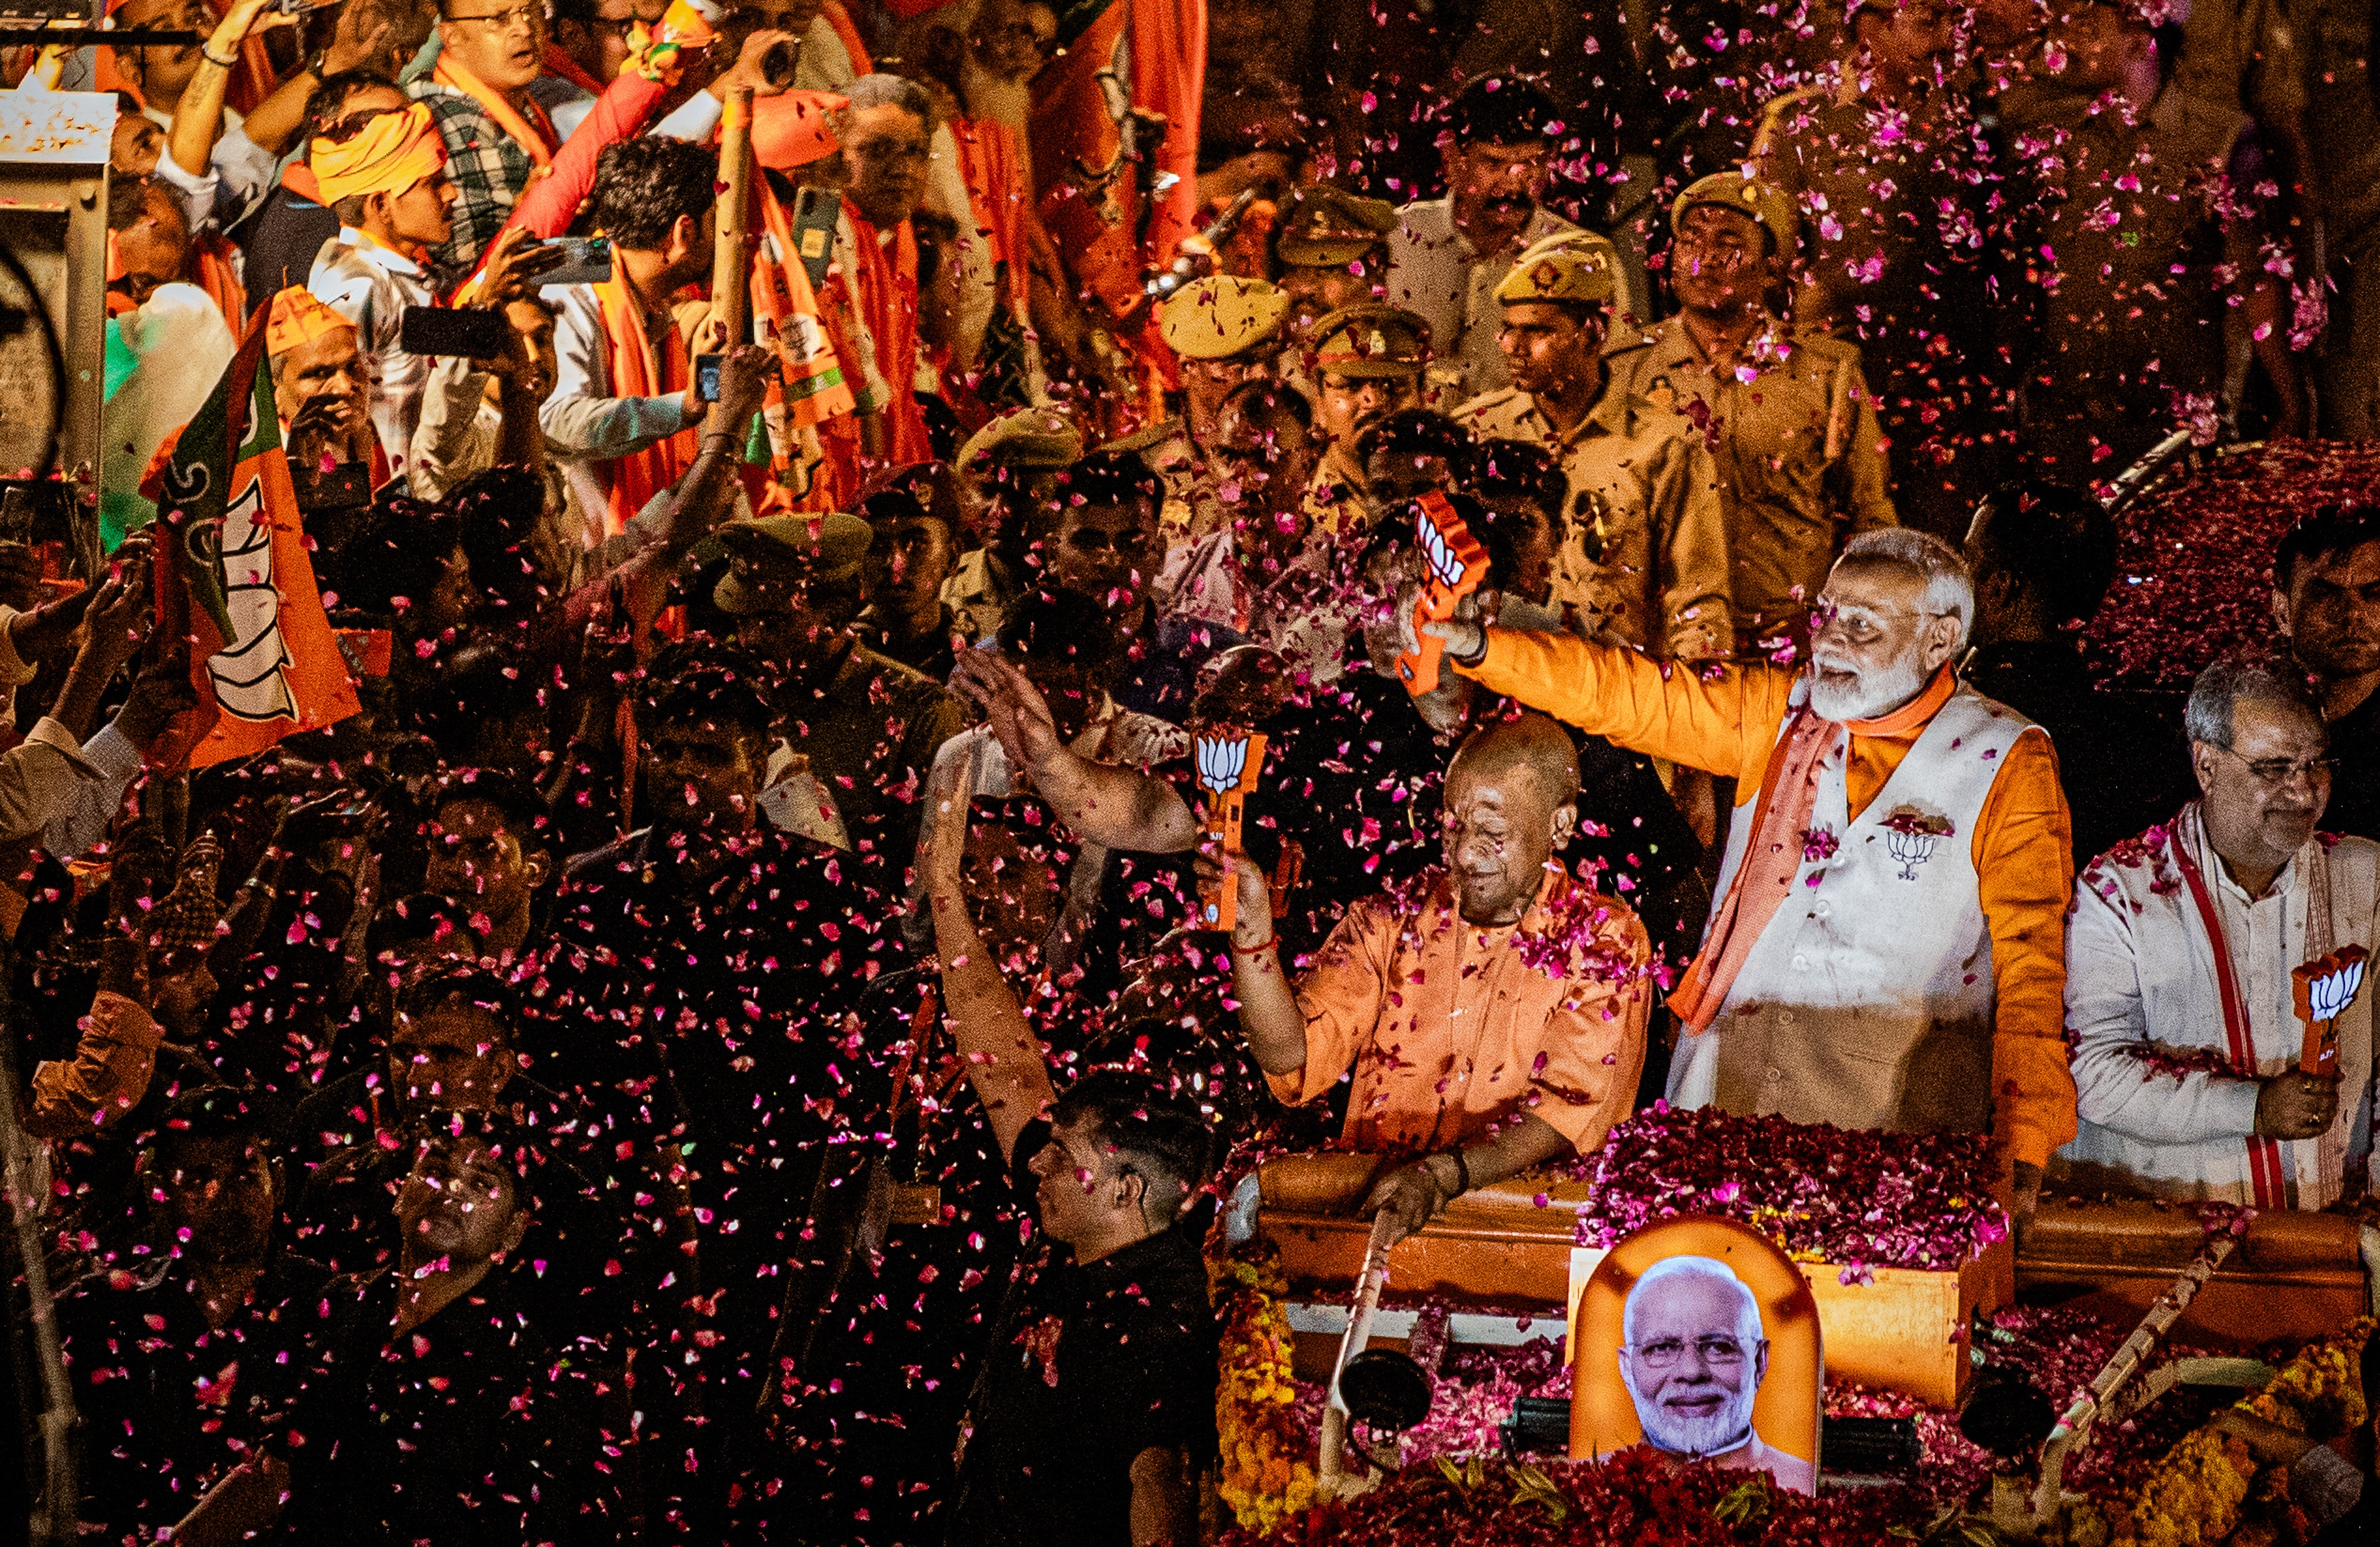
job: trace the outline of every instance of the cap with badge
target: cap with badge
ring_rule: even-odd
[[[1158,327],[1164,344],[1182,359],[1219,361],[1255,351],[1272,340],[1290,310],[1290,296],[1268,282],[1228,275],[1211,275],[1184,285],[1158,310]]]
[[[783,610],[791,603],[797,590],[810,586],[858,585],[874,534],[869,523],[858,516],[833,511],[820,516],[793,515],[728,522],[696,550],[698,560],[727,555],[732,563],[713,591],[713,604],[729,615],[747,616]]]
[[[1573,231],[1546,237],[1523,251],[1493,294],[1499,303],[1556,303],[1607,304],[1615,298],[1615,250],[1608,240],[1591,233]]]
[[[1427,321],[1415,313],[1385,304],[1368,303],[1342,308],[1317,321],[1310,335],[1318,341],[1311,357],[1315,372],[1358,379],[1419,375],[1428,360],[1431,332]]]
[[[1796,248],[1800,222],[1792,198],[1781,189],[1737,171],[1719,171],[1706,176],[1684,189],[1673,202],[1671,213],[1672,230],[1682,230],[1687,211],[1701,204],[1726,208],[1747,217],[1770,233],[1778,251],[1791,254]]]
[[[977,432],[963,445],[954,465],[961,473],[976,477],[988,477],[997,469],[1021,474],[1054,472],[1081,459],[1085,449],[1082,434],[1066,416],[1050,408],[1027,407],[997,417]]]
[[[1276,250],[1281,264],[1302,267],[1342,268],[1364,258],[1384,244],[1396,224],[1395,207],[1386,201],[1360,197],[1329,185],[1315,185],[1293,189],[1281,210]]]

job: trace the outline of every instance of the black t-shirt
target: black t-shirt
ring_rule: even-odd
[[[2016,710],[2046,730],[2057,756],[2059,780],[2069,804],[2077,871],[2117,844],[2173,815],[2192,794],[2184,749],[2171,729],[2126,701],[2095,688],[2072,643],[2058,641],[1997,643],[1983,647],[1963,676],[1973,688]],[[2380,745],[2375,745],[2372,769],[2380,775]]]
[[[1218,1339],[1196,1231],[1177,1225],[1090,1264],[1076,1264],[1061,1246],[1014,1284],[989,1345],[972,1404],[973,1430],[962,1465],[947,1540],[972,1547],[1109,1547],[1128,1541],[1132,1461],[1149,1448],[1180,1448],[1201,1459],[1212,1453]],[[1012,1184],[1029,1209],[1038,1186],[1029,1163],[1050,1140],[1050,1125],[1039,1120],[1023,1129],[1013,1153]]]
[[[2329,725],[2329,756],[2337,761],[2330,798],[2322,823],[2325,829],[2362,837],[2380,839],[2380,693],[2375,693]]]
[[[338,1541],[358,1547],[425,1541],[445,1543],[593,1542],[616,1537],[591,1384],[573,1361],[560,1357],[523,1301],[516,1271],[498,1267],[470,1291],[403,1337],[392,1332],[397,1289],[393,1273],[334,1283],[325,1294],[330,1321],[290,1418],[282,1449],[292,1469],[291,1492],[280,1526],[291,1541]]]

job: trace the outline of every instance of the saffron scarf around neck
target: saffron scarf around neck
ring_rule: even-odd
[[[843,206],[853,230],[857,273],[852,276],[855,304],[875,344],[878,368],[891,396],[885,413],[888,466],[902,467],[933,459],[916,391],[917,370],[917,253],[911,225],[905,220],[893,229],[890,244],[884,242],[878,228],[846,198]]]
[[[541,107],[525,97],[517,107],[512,101],[480,79],[448,52],[442,52],[431,77],[435,82],[472,97],[504,133],[519,144],[537,168],[549,166],[559,143],[552,126]]]
[[[607,335],[611,396],[618,397],[650,397],[684,391],[689,384],[685,343],[674,324],[662,345],[658,363],[645,327],[645,313],[640,300],[628,287],[624,269],[616,265],[612,278],[595,286]],[[605,535],[620,533],[653,495],[675,484],[697,457],[698,431],[691,426],[640,450],[610,461]]]
[[[1743,857],[1728,893],[1715,913],[1704,944],[1667,1003],[1691,1035],[1708,1030],[1761,933],[1787,898],[1800,867],[1815,808],[1820,763],[1843,731],[1852,736],[1895,736],[1931,720],[1956,688],[1952,670],[1945,664],[1925,689],[1908,703],[1876,719],[1841,723],[1824,720],[1804,704],[1797,709],[1775,745],[1764,774]]]

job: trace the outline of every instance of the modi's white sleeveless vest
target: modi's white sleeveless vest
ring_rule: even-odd
[[[1764,928],[1706,1032],[1681,1040],[1668,1090],[1671,1102],[1856,1128],[1986,1130],[1993,1114],[1994,989],[1991,944],[1971,848],[1985,801],[2012,746],[2033,725],[2014,711],[1961,687],[1949,697],[1859,818],[1849,817],[1845,774],[1849,733],[1841,733],[1818,766],[1818,789],[1791,895]],[[1743,864],[1756,800],[1737,805],[1716,895],[1723,899]],[[1795,710],[1804,701],[1806,683],[1795,689]]]

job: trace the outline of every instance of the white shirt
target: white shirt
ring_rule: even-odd
[[[419,264],[362,232],[344,225],[337,238],[324,245],[315,259],[307,287],[316,298],[357,325],[359,350],[374,378],[370,413],[374,430],[393,473],[406,473],[433,357],[411,353],[400,347],[402,312],[406,308],[434,306],[434,295]]]
[[[1332,580],[1335,542],[1318,521],[1310,526],[1298,554],[1267,585],[1254,590],[1235,558],[1234,535],[1228,528],[1172,550],[1153,587],[1164,612],[1230,628],[1281,655],[1293,672],[1309,673],[1314,681],[1329,681],[1341,675],[1345,644],[1359,622],[1357,607],[1344,587]]]
[[[2259,1082],[2225,1069],[2176,1066],[2228,1060],[2228,1037],[2210,941],[2168,845],[2178,844],[2193,858],[2221,925],[2250,1024],[2255,1073],[2266,1078],[2297,1065],[2305,1034],[2293,1005],[2292,970],[2315,954],[2308,943],[2312,867],[2320,838],[2293,857],[2263,897],[2252,898],[2230,876],[2207,840],[2194,806],[2155,847],[2135,840],[2102,857],[2078,877],[2068,934],[2067,1025],[2078,1096],[2079,1131],[2054,1163],[2089,1188],[2096,1180],[2173,1199],[2254,1202],[2247,1142],[2254,1128]],[[2331,1143],[2350,1165],[2370,1165],[2373,984],[2368,984],[2338,1023],[2344,1085]],[[2347,836],[2321,853],[2328,869],[2332,947],[2374,944],[2374,903],[2380,903],[2380,845]],[[2292,1208],[2319,1209],[2337,1197],[2337,1178],[2319,1179],[2319,1139],[2278,1144]]]

